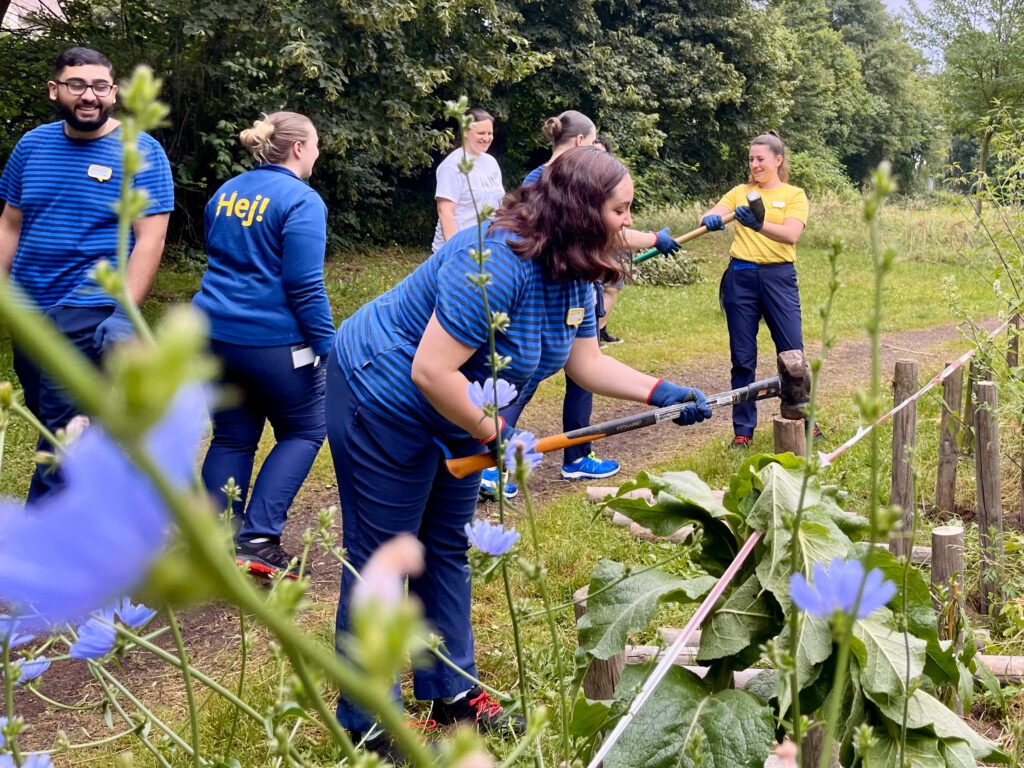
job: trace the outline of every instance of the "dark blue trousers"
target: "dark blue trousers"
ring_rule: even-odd
[[[26,354],[15,345],[13,349],[13,365],[22,388],[26,407],[52,432],[65,427],[81,410],[72,403],[65,389],[54,380],[42,372]],[[114,306],[94,307],[73,307],[57,305],[44,313],[81,353],[94,364],[99,364],[102,352],[93,341],[96,327],[112,313]],[[59,467],[37,466],[31,480],[27,501],[32,503],[64,486],[64,479]],[[37,451],[53,452],[54,447],[41,436],[37,443]]]
[[[318,453],[326,434],[324,365],[293,368],[290,346],[252,347],[211,340],[211,351],[220,358],[223,367],[221,383],[226,389],[227,404],[213,413],[213,437],[202,468],[202,482],[220,510],[227,509],[227,499],[221,489],[232,477],[242,494],[231,511],[235,514],[245,511],[237,539],[242,540],[265,537],[279,540],[285,526],[288,512]],[[251,500],[246,504],[255,456],[268,419],[274,431],[276,443],[264,462],[252,487]]]
[[[722,287],[722,303],[728,326],[732,364],[731,387],[737,389],[755,381],[757,362],[757,338],[760,320],[764,319],[775,345],[776,353],[787,350],[803,348],[800,301],[795,267],[792,263],[759,265],[732,259],[724,276]],[[742,403],[733,406],[734,434],[752,436],[757,422],[757,403]]]
[[[421,576],[409,580],[409,590],[423,605],[425,618],[444,639],[443,651],[456,667],[475,677],[474,644],[471,622],[471,583],[467,557],[468,541],[463,527],[474,517],[480,481],[480,472],[457,480],[446,470],[442,448],[428,432],[411,429],[369,409],[352,391],[338,363],[332,357],[327,373],[327,412],[328,438],[335,466],[342,510],[343,543],[350,565],[360,571],[378,546],[404,532],[416,535],[425,546],[426,568]],[[431,667],[414,670],[414,694],[423,700],[452,696],[471,687],[466,678],[448,667],[436,663]],[[347,729],[365,731],[372,725],[372,717],[342,696],[337,705],[337,719]],[[343,569],[336,624],[338,634],[347,632],[350,592],[355,580],[348,569]]]
[[[576,383],[566,374],[566,389],[563,401],[562,418],[563,431],[575,430],[589,425],[593,408],[593,394]],[[563,450],[563,464],[567,465],[589,454],[593,450],[589,441],[588,443],[571,446]],[[510,426],[516,426],[519,418],[527,403],[523,402],[511,405],[501,410],[501,415]]]

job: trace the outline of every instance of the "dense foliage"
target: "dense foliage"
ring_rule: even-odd
[[[293,0],[255,5],[237,0],[142,2],[138,0],[60,0],[63,17],[33,16],[0,34],[0,75],[7,95],[0,107],[0,162],[23,132],[52,115],[43,89],[54,54],[71,43],[87,44],[109,53],[122,73],[141,61],[151,64],[164,81],[172,122],[159,136],[171,156],[180,190],[175,232],[190,244],[200,241],[202,206],[216,186],[247,163],[235,137],[239,129],[264,111],[287,108],[310,114],[319,128],[324,152],[313,183],[330,204],[332,233],[343,239],[427,243],[433,222],[431,167],[453,139],[441,120],[443,100],[466,94],[498,115],[497,153],[511,182],[546,157],[538,129],[544,117],[574,107],[591,114],[636,171],[640,204],[712,196],[743,178],[746,141],[758,131],[778,129],[794,152],[794,180],[813,191],[856,185],[880,159],[890,158],[908,190],[925,159],[935,159],[938,106],[921,58],[878,0],[771,1],[725,0],[710,7],[694,0],[609,1],[605,0]]]

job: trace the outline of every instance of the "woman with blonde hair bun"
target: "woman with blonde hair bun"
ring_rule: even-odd
[[[291,557],[280,545],[289,509],[326,436],[324,365],[336,332],[323,279],[327,210],[321,198],[307,183],[319,154],[319,138],[310,118],[293,112],[274,112],[241,132],[240,141],[260,164],[228,181],[215,194],[204,211],[208,267],[193,303],[209,318],[211,349],[222,362],[222,384],[231,398],[214,413],[213,438],[201,472],[205,487],[222,509],[229,506],[223,488],[232,477],[241,494],[231,513],[244,513],[236,538],[236,558],[255,573],[298,575]],[[246,506],[256,451],[268,419],[277,441],[261,468]]]

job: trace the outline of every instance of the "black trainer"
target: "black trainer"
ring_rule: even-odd
[[[599,330],[599,342],[608,345],[618,344],[623,342],[623,339],[614,336],[609,333],[606,327]]]
[[[432,716],[437,723],[444,725],[460,722],[472,723],[481,731],[498,732],[509,728],[517,737],[526,733],[526,719],[517,713],[507,713],[495,699],[478,685],[475,685],[453,703],[439,698],[433,701]]]
[[[299,564],[293,557],[284,550],[279,541],[270,538],[258,542],[246,541],[236,541],[236,561],[238,565],[245,566],[248,571],[266,577],[272,576],[279,572],[283,572],[287,578],[296,579],[301,575]]]
[[[404,756],[390,736],[385,732],[379,730],[367,739],[365,732],[350,729],[349,734],[354,744],[363,751],[372,753],[396,766],[402,766],[406,763]]]

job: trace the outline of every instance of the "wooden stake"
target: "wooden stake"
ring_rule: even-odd
[[[781,453],[790,452],[797,456],[804,456],[806,444],[806,423],[800,419],[795,420],[776,415],[773,419],[774,445],[774,453]]]
[[[972,456],[974,452],[974,417],[976,408],[975,403],[975,392],[976,384],[979,379],[979,368],[977,363],[973,358],[969,364],[965,390],[965,400],[963,408],[963,417],[961,421],[960,444],[960,455],[965,456]]]
[[[614,698],[615,688],[622,674],[625,664],[625,653],[618,653],[606,660],[593,658],[583,678],[582,687],[585,695],[588,699],[597,700],[610,700]],[[584,586],[574,593],[574,610],[577,621],[587,612],[587,604],[588,586]]]
[[[959,454],[958,437],[960,430],[960,405],[962,401],[963,369],[958,367],[943,382],[943,408],[940,420],[940,436],[938,465],[936,479],[936,507],[941,512],[953,514],[955,510],[956,473]]]
[[[891,503],[904,511],[902,529],[894,534],[890,542],[890,550],[897,556],[910,555],[913,543],[911,539],[915,509],[914,481],[911,464],[911,457],[916,445],[916,400],[893,417],[892,474]],[[918,390],[918,366],[916,361],[904,359],[896,362],[894,381],[894,407],[912,396]]]
[[[932,529],[932,550],[931,581],[934,586],[939,587],[951,588],[955,585],[963,586],[964,556],[964,529],[960,526],[951,526],[939,526]],[[957,638],[944,636],[940,626],[940,639],[953,640]]]
[[[981,550],[980,569],[981,593],[980,606],[983,613],[996,614],[1000,600],[1000,575],[1002,556],[1002,516],[999,453],[999,441],[996,385],[990,381],[982,381],[977,384],[977,408],[975,412],[975,432],[977,444],[976,471],[977,518]]]

